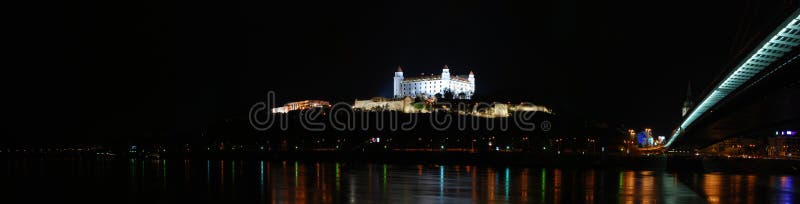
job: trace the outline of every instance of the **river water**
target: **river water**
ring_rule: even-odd
[[[792,203],[800,200],[800,178],[796,175],[778,175],[711,173],[678,173],[663,171],[604,169],[573,169],[421,164],[412,165],[286,161],[230,160],[53,160],[22,159],[2,161],[7,165],[1,170],[4,199],[18,203],[42,202],[99,203],[358,203],[600,203]]]

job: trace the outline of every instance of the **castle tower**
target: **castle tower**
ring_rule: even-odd
[[[403,75],[403,71],[401,67],[399,65],[394,75],[393,86],[393,96],[394,98],[398,98],[402,97],[402,90],[401,85],[404,78]]]
[[[444,65],[443,69],[442,67],[441,79],[444,81],[449,81],[450,79],[450,71],[448,65]]]
[[[468,98],[471,98],[472,95],[474,95],[476,89],[475,84],[475,78],[474,74],[472,70],[471,69],[468,76],[468,80],[470,84],[471,90],[472,92],[468,94],[467,95]]]
[[[687,89],[687,95],[682,107],[681,116],[684,117],[688,114],[691,109],[693,105],[693,103],[691,100],[691,82],[689,82]]]

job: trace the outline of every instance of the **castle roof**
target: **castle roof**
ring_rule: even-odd
[[[467,76],[465,75],[453,75],[455,76],[451,76],[451,80],[466,82],[468,83],[469,81]]]
[[[425,75],[417,76],[407,77],[402,80],[405,82],[426,81],[435,80],[439,80],[441,79],[441,75],[436,74],[438,75]],[[469,81],[467,77],[463,75],[451,75],[450,81],[458,81],[468,83]]]
[[[419,81],[436,80],[441,79],[441,75],[421,75],[419,76],[405,77],[403,81]]]

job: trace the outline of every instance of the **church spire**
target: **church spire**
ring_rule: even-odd
[[[687,89],[687,93],[686,100],[687,102],[690,101],[691,97],[691,81],[689,81],[688,84]]]
[[[397,66],[397,71],[395,72],[403,72],[402,68],[400,67],[402,66]]]
[[[683,104],[682,111],[682,117],[686,117],[689,111],[692,107],[694,105],[691,100],[691,83],[690,80],[687,87],[686,98]]]

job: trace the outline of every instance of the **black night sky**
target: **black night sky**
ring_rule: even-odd
[[[7,122],[2,133],[19,142],[54,141],[84,142],[112,140],[116,138],[161,137],[199,132],[210,124],[245,116],[251,104],[264,99],[268,90],[276,91],[279,103],[307,99],[353,102],[356,98],[391,95],[391,79],[396,66],[402,66],[407,77],[423,73],[440,73],[442,65],[448,64],[455,74],[466,74],[470,69],[476,73],[478,94],[504,101],[527,101],[552,107],[557,113],[574,121],[593,120],[636,127],[651,126],[663,135],[677,124],[688,81],[692,81],[694,97],[703,91],[764,33],[759,33],[789,8],[793,1],[625,1],[607,2],[560,0],[556,1],[483,1],[307,2],[303,1],[203,2],[161,2],[82,1],[61,5],[40,5],[14,22],[12,32],[23,46],[15,53],[24,55],[24,65],[5,67],[4,82]],[[580,126],[578,122],[564,126]]]

